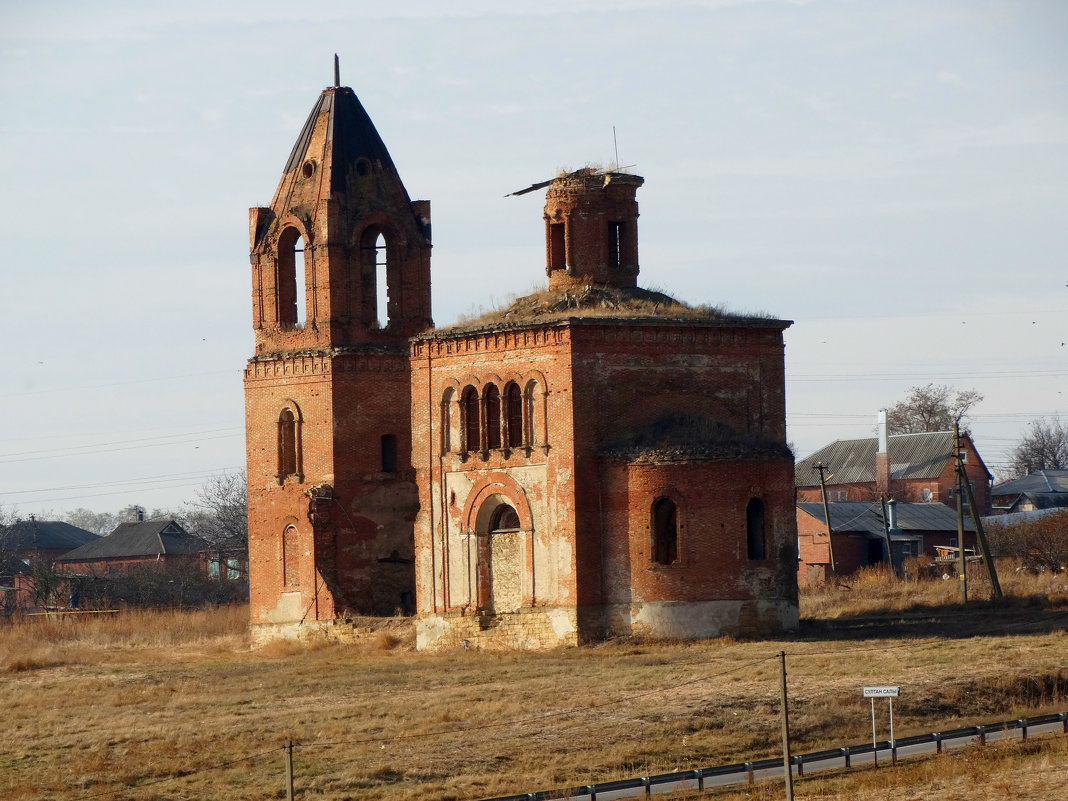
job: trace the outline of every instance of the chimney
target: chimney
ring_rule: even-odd
[[[878,413],[878,449],[875,459],[875,476],[876,490],[881,496],[889,493],[890,469],[890,464],[888,450],[888,433],[887,410],[882,408]]]
[[[890,499],[887,503],[887,526],[890,531],[894,531],[897,530],[896,512],[896,500]]]

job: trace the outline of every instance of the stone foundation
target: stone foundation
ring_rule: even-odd
[[[497,614],[430,614],[420,617],[416,624],[416,646],[418,650],[446,650],[466,648],[485,650],[531,650],[578,645],[580,640],[574,607],[545,609],[537,608],[523,608],[516,612]]]
[[[377,637],[391,633],[402,639],[409,635],[412,618],[394,618],[393,621],[402,624],[384,627],[367,625],[343,620],[319,621],[311,621],[274,624],[255,624],[250,626],[250,639],[252,648],[259,648],[276,641],[283,640],[302,643],[328,642],[352,645],[372,641]]]
[[[758,600],[742,601],[721,600],[696,602],[651,602],[607,606],[605,612],[607,636],[633,636],[657,639],[705,639],[742,633],[748,635],[777,633],[796,630],[799,622],[799,610],[797,604],[789,601]]]

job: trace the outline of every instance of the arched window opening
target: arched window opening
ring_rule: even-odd
[[[480,418],[479,412],[480,402],[477,390],[472,386],[468,385],[463,391],[461,401],[461,409],[463,420],[463,429],[464,439],[462,447],[466,451],[475,451],[481,449]]]
[[[298,229],[291,227],[285,229],[279,237],[278,246],[276,285],[278,312],[278,321],[282,326],[293,327],[304,326],[306,318],[305,265],[303,240]]]
[[[517,448],[525,445],[524,428],[523,399],[519,386],[514,382],[508,382],[505,391],[505,402],[507,429],[507,448]]]
[[[523,392],[524,440],[527,445],[533,446],[538,440],[535,409],[536,409],[535,395],[538,384],[536,380],[529,380],[526,385]],[[545,444],[543,432],[542,444]],[[543,416],[539,418],[544,423]]]
[[[455,395],[455,391],[451,386],[444,391],[441,403],[441,449],[442,453],[452,452],[453,444],[457,440],[453,431],[452,432],[453,416],[452,406]]]
[[[391,434],[384,434],[381,438],[381,468],[383,473],[393,473],[397,472],[397,439],[395,435]]]
[[[748,503],[746,509],[747,553],[747,558],[751,560],[766,560],[765,519],[765,509],[763,501],[758,498],[752,498]]]
[[[280,482],[290,475],[300,475],[300,460],[299,421],[293,410],[288,407],[282,410],[278,420],[278,478]]]
[[[389,244],[385,232],[377,226],[372,226],[363,232],[360,242],[362,280],[364,289],[364,307],[367,324],[385,329],[390,323],[389,250]]]
[[[491,383],[486,388],[484,393],[487,440],[487,449],[501,449],[501,400],[500,393],[496,385]]]
[[[511,506],[507,504],[502,504],[493,512],[489,526],[489,534],[518,532],[521,528],[518,512]]]
[[[653,561],[658,564],[669,565],[678,561],[677,505],[669,498],[662,497],[655,501],[652,508],[653,549]]]
[[[379,328],[386,328],[389,324],[389,292],[387,268],[387,250],[385,236],[380,233],[375,242],[376,292],[376,304],[377,320]]]
[[[288,525],[283,532],[282,541],[283,584],[288,587],[297,586],[300,582],[299,570],[300,562],[299,536],[297,530],[294,526]]]

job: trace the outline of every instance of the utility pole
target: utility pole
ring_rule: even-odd
[[[960,460],[960,449],[959,422],[955,422],[954,426],[955,450],[954,456],[957,468],[957,485],[956,500],[959,559],[959,576],[961,584],[961,595],[962,603],[966,604],[968,599],[967,590],[967,564],[965,550],[963,522],[963,472]]]
[[[780,654],[781,668],[781,689],[783,753],[786,796],[786,801],[793,801],[793,791],[792,772],[790,748],[787,700],[787,690],[785,653],[783,650]]]
[[[983,559],[987,566],[994,598],[1003,599],[1003,594],[998,577],[994,560],[985,532],[969,481],[962,465],[958,458],[958,465],[959,479],[965,490],[974,525],[976,530],[977,540],[981,550]]]
[[[819,471],[820,477],[821,494],[827,526],[828,536],[828,551],[832,576],[836,571],[833,549],[831,519],[827,500],[824,471],[828,467],[821,462],[817,462],[812,468]]]

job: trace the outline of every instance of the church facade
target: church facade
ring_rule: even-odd
[[[336,86],[323,91],[291,154],[270,208],[252,209],[250,229],[256,352],[246,367],[252,625],[262,639],[351,615],[416,612],[418,648],[544,648],[616,636],[691,638],[794,628],[797,622],[796,547],[792,457],[786,445],[783,334],[789,322],[690,306],[638,287],[637,191],[644,179],[621,171],[583,169],[530,188],[547,190],[544,211],[546,290],[472,322],[435,330],[430,320],[429,203],[410,201],[387,151],[352,89]]]

